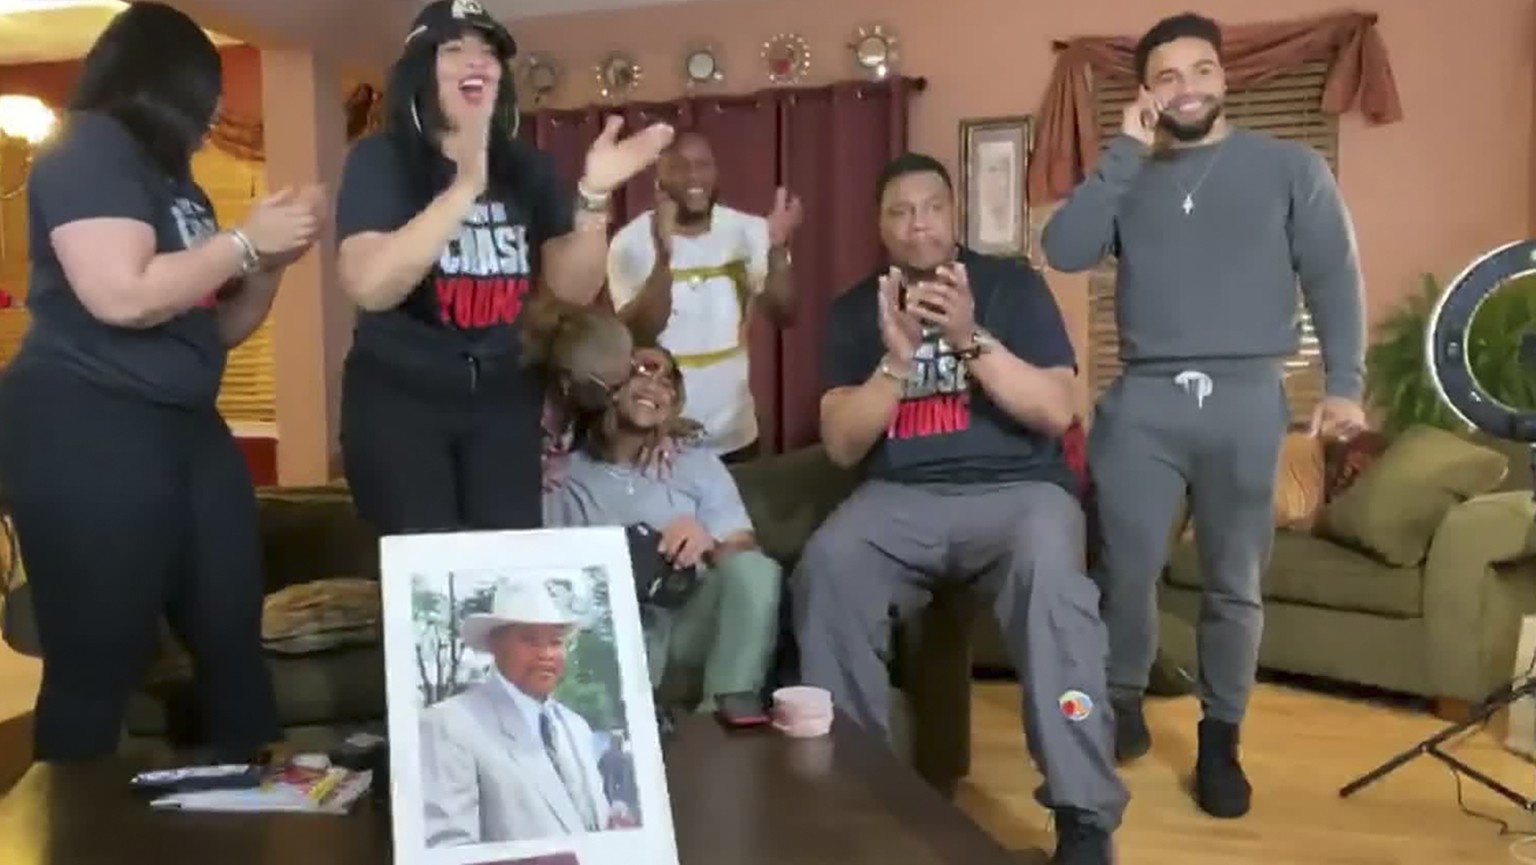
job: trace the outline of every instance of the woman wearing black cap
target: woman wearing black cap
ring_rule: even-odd
[[[474,0],[437,0],[421,10],[389,77],[384,131],[357,142],[347,159],[336,209],[342,286],[361,310],[343,378],[341,437],[346,472],[359,513],[383,533],[539,526],[542,384],[536,372],[523,362],[518,320],[534,293],[547,292],[563,302],[585,305],[594,300],[605,278],[609,192],[652,163],[673,136],[671,128],[659,124],[619,142],[620,119],[612,117],[586,156],[583,176],[574,191],[561,183],[548,156],[515,140],[518,115],[509,66],[517,48],[510,34]]]

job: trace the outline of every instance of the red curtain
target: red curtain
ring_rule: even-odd
[[[692,97],[665,103],[642,103],[535,112],[526,117],[521,135],[553,156],[563,175],[573,182],[581,173],[585,151],[610,113],[623,113],[629,131],[660,120],[703,132],[713,144],[719,166],[720,201],[742,211],[766,215],[780,185],[801,197],[805,216],[791,247],[800,302],[796,324],[780,330],[761,313],[749,325],[752,378],[764,453],[781,452],[817,441],[821,343],[828,304],[836,295],[873,270],[883,258],[878,236],[875,184],[880,166],[907,148],[909,98],[925,86],[921,79],[897,78],[882,82],[848,82],[813,88],[777,88],[751,94]],[[616,229],[654,205],[654,175],[647,171],[616,194]]]

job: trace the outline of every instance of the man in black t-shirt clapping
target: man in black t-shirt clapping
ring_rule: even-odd
[[[804,682],[829,689],[840,709],[865,727],[888,734],[888,675],[881,657],[890,607],[907,615],[926,602],[934,585],[950,580],[974,585],[992,598],[1010,657],[1021,678],[1028,745],[1046,780],[1039,799],[1056,814],[1056,864],[1107,865],[1112,859],[1110,837],[1120,822],[1128,797],[1113,761],[1113,724],[1105,686],[1106,632],[1098,613],[1099,592],[1084,572],[1084,515],[1058,439],[1075,416],[1075,357],[1053,298],[1041,275],[1024,265],[956,247],[953,188],[946,169],[930,157],[908,153],[885,167],[879,182],[880,231],[892,268],[847,290],[832,306],[824,354],[825,388],[820,411],[822,440],[835,463],[860,467],[865,480],[810,539],[792,582]]]

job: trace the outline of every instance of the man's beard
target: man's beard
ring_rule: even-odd
[[[702,210],[693,210],[685,203],[686,195],[669,195],[677,206],[676,222],[679,227],[692,228],[708,224],[711,218],[713,209],[718,199],[718,193],[711,193],[708,203]]]
[[[1201,141],[1209,135],[1215,123],[1224,114],[1224,103],[1218,99],[1208,103],[1209,107],[1206,114],[1197,120],[1188,122],[1182,121],[1170,112],[1165,112],[1158,116],[1159,126],[1168,132],[1178,142],[1187,144]]]

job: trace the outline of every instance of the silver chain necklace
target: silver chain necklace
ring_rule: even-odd
[[[1216,150],[1202,173],[1193,188],[1187,189],[1175,177],[1175,182],[1184,193],[1181,208],[1186,216],[1190,215],[1195,207],[1195,196],[1213,169],[1223,152],[1224,146],[1228,139],[1224,138],[1216,146]]]
[[[604,471],[624,483],[626,487],[626,495],[633,496],[636,492],[636,478],[634,470],[629,467],[622,467],[614,463],[602,462],[600,464]]]

